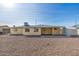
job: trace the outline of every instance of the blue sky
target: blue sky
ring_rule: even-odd
[[[75,3],[76,4],[72,3],[71,4],[65,3],[60,4],[62,3],[55,4],[57,3],[41,3],[37,4],[36,2],[36,4],[32,3],[33,4],[29,3],[31,4],[27,3],[18,3],[20,4],[15,4],[14,7],[10,8],[6,8],[1,5],[0,6],[0,24],[16,25],[23,25],[24,22],[28,22],[29,24],[34,25],[35,24],[35,20],[37,20],[37,24],[41,24],[52,25],[58,25],[69,26],[73,26],[75,23],[75,19],[77,19],[77,23],[79,23],[78,18],[79,20],[79,4]]]

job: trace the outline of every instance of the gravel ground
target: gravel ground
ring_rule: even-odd
[[[70,37],[53,37],[49,36],[43,37],[45,36],[39,37],[33,37],[19,36],[14,36],[4,35],[0,35],[0,55],[3,56],[79,56],[79,38],[77,37],[78,38],[74,37],[76,38],[72,37],[74,38]]]

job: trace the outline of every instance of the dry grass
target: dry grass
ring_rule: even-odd
[[[12,36],[4,35],[0,35],[0,55],[5,56],[35,56],[33,55],[38,56],[36,55],[41,56],[39,55],[44,56],[67,56],[74,55],[72,56],[76,55],[77,56],[78,55],[79,57],[79,38],[71,38],[59,37],[61,38],[57,37],[59,38],[54,37],[56,38],[52,37],[33,37],[19,36]]]

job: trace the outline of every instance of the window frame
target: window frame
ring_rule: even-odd
[[[30,29],[29,28],[25,28],[25,32],[30,32]]]
[[[34,32],[39,32],[39,29],[38,28],[34,28]]]
[[[59,30],[56,28],[54,28],[54,30]]]

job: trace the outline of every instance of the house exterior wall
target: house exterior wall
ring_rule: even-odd
[[[52,29],[52,35],[59,35],[60,30],[58,29],[60,28],[54,27]],[[56,29],[55,30],[55,28],[56,28]]]
[[[51,31],[52,33],[52,35],[64,35],[64,29],[63,28],[61,29],[59,28],[61,27],[57,28],[57,30],[54,30],[54,28],[52,28],[52,32],[50,29],[50,31],[48,31],[48,29],[47,27],[45,33],[43,32],[42,34],[42,28],[37,28],[40,30],[38,32],[34,32],[34,28],[29,28],[30,30],[30,32],[25,32],[25,28],[23,28],[23,35],[38,35],[47,34],[51,34],[51,33],[47,33],[50,32]]]
[[[41,28],[41,34],[44,35],[52,35],[52,28]]]
[[[66,33],[67,31],[66,35],[68,36],[77,35],[77,33],[76,29],[67,29]]]
[[[59,31],[60,35],[65,35],[66,29],[67,28],[60,28],[60,33]]]
[[[38,28],[38,32],[34,32],[34,28],[27,28],[31,31],[29,32],[25,32],[25,28],[23,28],[23,35],[41,35],[41,28]]]
[[[10,33],[10,29],[3,29],[3,33],[5,34]]]
[[[77,35],[79,35],[79,29],[77,29]]]
[[[4,29],[0,28],[0,32],[3,32],[3,30]]]
[[[58,27],[53,27],[52,30],[52,34],[55,35],[64,35],[64,28]],[[56,28],[56,29],[55,30],[55,28]]]
[[[23,28],[11,28],[10,30],[10,34],[23,34]]]
[[[10,31],[11,34],[17,34],[30,35],[42,35],[42,34],[46,35],[44,34],[48,35],[46,34],[51,35],[63,35],[64,33],[64,28],[61,29],[60,27],[49,27],[51,28],[48,27],[44,28],[46,30],[42,32],[42,29],[44,29],[40,27],[36,27],[37,30],[38,28],[38,32],[34,32],[35,27],[30,28],[32,27],[25,28],[27,27],[17,28],[16,26],[15,28],[11,28]],[[29,29],[29,32],[25,31],[25,29]],[[54,29],[55,28],[57,29]]]

